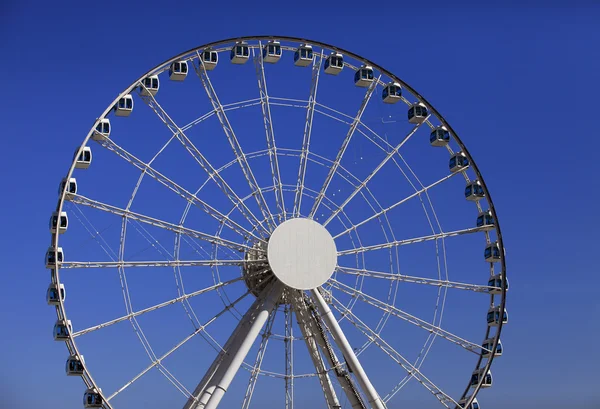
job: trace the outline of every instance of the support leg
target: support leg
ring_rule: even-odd
[[[183,409],[216,409],[219,403],[247,355],[250,349],[280,298],[284,287],[282,283],[277,280],[265,288],[250,308],[242,318],[221,352],[217,357],[194,392],[194,398],[200,398],[196,401],[191,398]]]
[[[336,344],[343,354],[348,364],[353,371],[356,378],[362,390],[367,397],[370,405],[373,409],[386,409],[385,405],[372,385],[353,350],[328,305],[325,301],[317,288],[310,291],[312,297],[323,319],[329,328]]]

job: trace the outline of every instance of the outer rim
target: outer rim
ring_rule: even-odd
[[[238,41],[267,40],[281,40],[299,43],[306,43],[343,54],[371,66],[390,78],[391,80],[399,83],[421,102],[425,104],[431,112],[452,135],[454,139],[469,160],[472,168],[484,191],[486,200],[495,222],[496,234],[501,256],[500,260],[502,279],[502,286],[501,301],[499,306],[501,311],[505,310],[507,280],[504,245],[499,221],[493,201],[486,184],[475,162],[462,141],[454,130],[439,112],[420,94],[404,81],[398,77],[374,62],[342,48],[325,43],[304,38],[285,36],[259,35],[257,36],[246,36],[230,38],[209,43],[190,49],[171,58],[154,67],[136,80],[112,101],[101,115],[94,123],[76,154],[78,156],[90,138],[99,122],[103,118],[111,111],[120,98],[129,93],[138,85],[140,81],[158,69],[189,54],[209,47],[213,47]],[[81,357],[70,331],[68,341],[65,342],[71,354]],[[85,368],[82,378],[88,388],[99,389],[89,373]],[[476,369],[483,368],[485,372],[489,371],[495,355],[492,353],[484,366],[480,367],[482,359],[481,354],[476,365]],[[67,320],[63,301],[61,299],[59,305],[56,306],[57,318]],[[60,213],[63,208],[67,184],[65,184],[65,189],[61,192],[55,211]],[[492,349],[494,351],[499,341],[503,324],[500,319],[496,332]],[[59,266],[55,265],[51,279],[55,283],[60,283],[59,274]],[[59,235],[58,231],[51,234],[51,246],[58,248]],[[65,178],[71,178],[75,168],[75,160],[74,158]],[[476,396],[480,389],[483,382],[483,377],[472,393],[472,397]],[[101,392],[105,406],[112,407]],[[466,396],[470,388],[468,383],[462,398]],[[486,331],[486,338],[489,334],[489,326]],[[469,399],[465,406],[471,403]],[[492,301],[494,296],[490,295]]]

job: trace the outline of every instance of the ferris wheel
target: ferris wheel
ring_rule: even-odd
[[[52,275],[46,300],[57,309],[54,338],[67,346],[66,374],[84,379],[83,406],[87,408],[125,408],[155,402],[191,409],[238,405],[244,409],[274,402],[287,409],[314,403],[329,408],[384,408],[404,402],[434,402],[448,408],[479,408],[478,392],[492,386],[491,361],[502,355],[501,328],[507,322],[505,253],[497,215],[483,178],[462,141],[436,109],[403,80],[369,60],[335,46],[300,38],[261,36],[222,40],[179,54],[143,75],[120,93],[96,121],[76,151],[67,174],[60,183],[58,204],[50,219],[51,243],[44,260]]]

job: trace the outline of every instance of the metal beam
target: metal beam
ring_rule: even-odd
[[[256,300],[243,317],[223,348],[186,404],[183,409],[216,409],[252,346],[276,305],[281,296],[284,286],[280,281],[274,281],[264,289]]]
[[[347,339],[332,312],[329,306],[325,301],[318,288],[311,290],[312,298],[316,304],[321,316],[329,328],[336,344],[343,354],[354,374],[363,392],[366,396],[372,409],[385,409],[387,408],[370,381]]]

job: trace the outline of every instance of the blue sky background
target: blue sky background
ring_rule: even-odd
[[[600,405],[597,377],[600,304],[596,289],[598,241],[597,203],[599,194],[596,136],[599,84],[600,7],[592,2],[575,2],[577,6],[500,5],[471,7],[471,2],[458,2],[452,9],[429,2],[421,7],[387,3],[348,2],[341,8],[329,3],[286,5],[279,3],[239,4],[146,2],[139,4],[107,1],[83,7],[81,2],[5,2],[0,7],[0,49],[3,83],[0,115],[5,149],[0,166],[6,182],[2,205],[6,228],[3,241],[5,278],[0,406],[18,409],[53,404],[69,409],[79,407],[78,381],[64,377],[65,348],[50,337],[55,315],[44,299],[49,276],[41,261],[48,243],[47,219],[56,201],[56,188],[72,157],[72,147],[80,143],[92,122],[119,92],[145,71],[177,53],[208,42],[240,35],[265,34],[305,37],[340,46],[372,60],[404,79],[436,107],[457,131],[478,163],[493,196],[502,224],[511,287],[508,302],[510,322],[502,334],[507,353],[494,364],[494,390],[486,395],[485,408],[569,407],[590,408]]]

